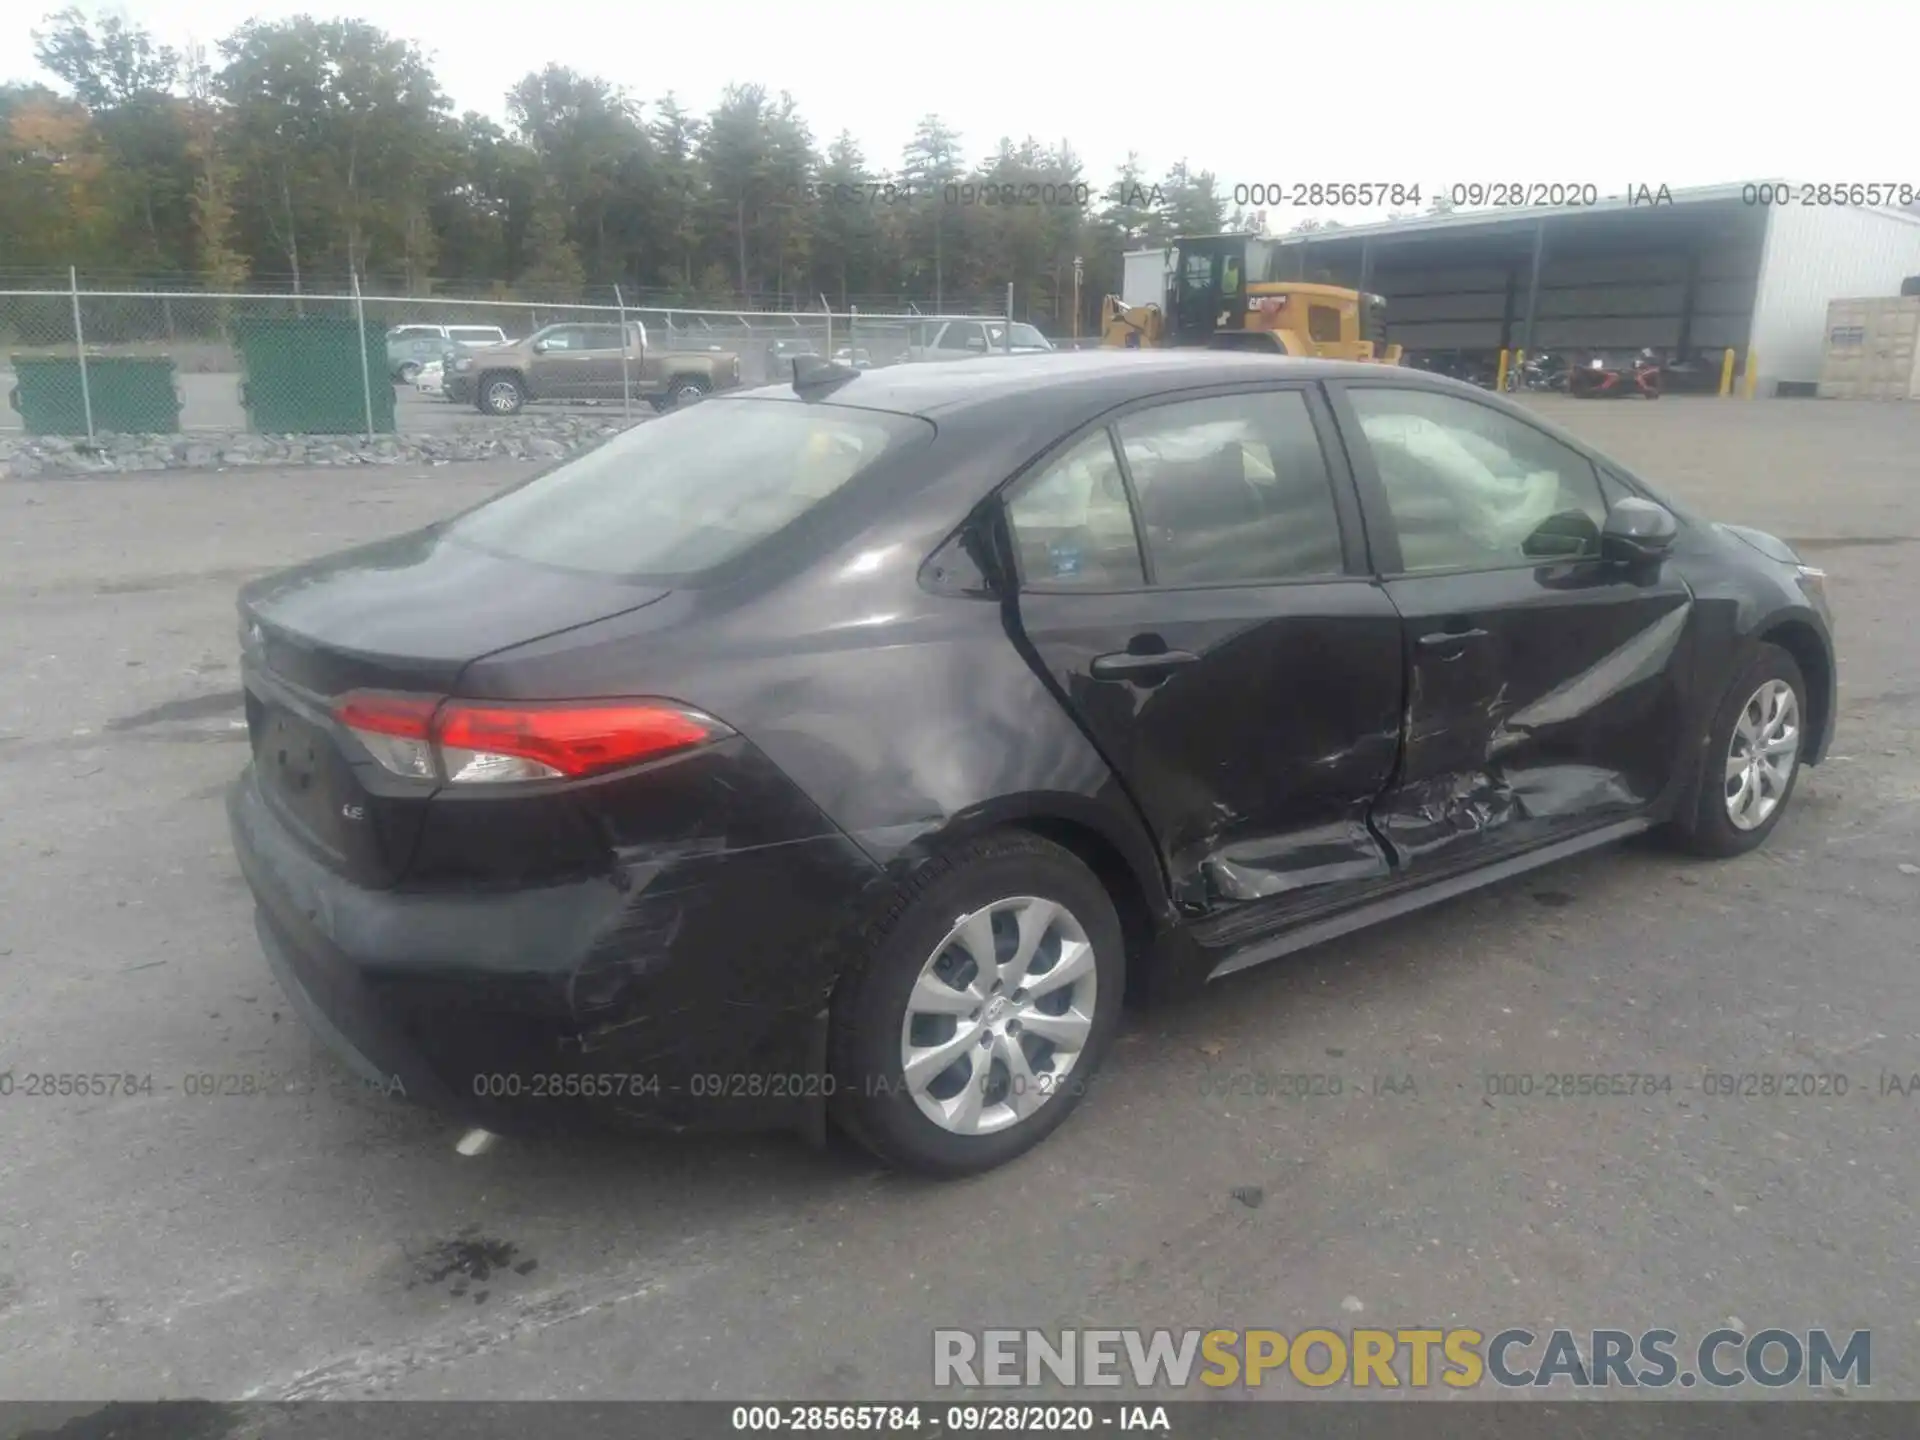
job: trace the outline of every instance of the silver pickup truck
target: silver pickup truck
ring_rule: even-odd
[[[914,326],[909,339],[906,358],[910,361],[934,361],[963,359],[971,355],[1051,352],[1055,347],[1033,325],[1015,322],[1012,326],[1012,344],[1009,350],[1007,323],[1003,320],[948,319],[919,322]]]

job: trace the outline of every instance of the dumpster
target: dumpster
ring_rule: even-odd
[[[395,431],[394,391],[387,369],[385,326],[367,326],[363,352],[360,329],[354,319],[329,316],[244,315],[233,318],[233,330],[246,376],[240,392],[253,432],[275,434],[362,434],[368,430],[367,402],[370,385],[373,429],[380,434]]]
[[[73,356],[11,356],[16,383],[8,402],[21,415],[23,427],[29,434],[75,436],[88,435],[87,402],[90,398],[94,433],[163,434],[180,430],[181,399],[175,383],[173,361],[166,357],[87,356],[84,394],[79,359]]]

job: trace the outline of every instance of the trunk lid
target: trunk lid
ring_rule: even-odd
[[[392,774],[373,759],[332,715],[333,702],[353,689],[377,689],[441,697],[453,693],[466,666],[485,655],[648,605],[670,593],[667,589],[498,557],[446,539],[436,528],[348,551],[251,583],[239,595],[247,720],[258,782],[266,801],[320,858],[359,883],[379,888],[395,884],[405,872],[437,784]]]

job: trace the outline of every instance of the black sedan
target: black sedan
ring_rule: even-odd
[[[449,521],[250,584],[240,602],[252,763],[231,792],[231,825],[270,964],[313,1028],[371,1083],[494,1131],[572,1120],[669,1126],[794,1124],[819,1137],[831,1120],[890,1162],[951,1175],[1001,1164],[1047,1135],[1081,1100],[1114,1035],[1124,995],[1172,995],[1329,937],[1655,827],[1700,854],[1734,856],[1762,844],[1831,738],[1836,674],[1822,577],[1775,537],[1690,516],[1622,468],[1498,396],[1410,370],[1228,353],[1020,356],[868,371],[809,365],[792,385],[716,397],[623,434]]]

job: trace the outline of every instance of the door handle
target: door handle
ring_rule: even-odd
[[[1115,652],[1097,657],[1091,662],[1090,673],[1096,680],[1123,680],[1172,667],[1196,662],[1201,657],[1190,651],[1168,650],[1156,653]]]
[[[1488,632],[1480,627],[1457,631],[1438,631],[1421,636],[1416,643],[1423,649],[1437,649],[1449,647],[1461,643],[1487,638]]]

